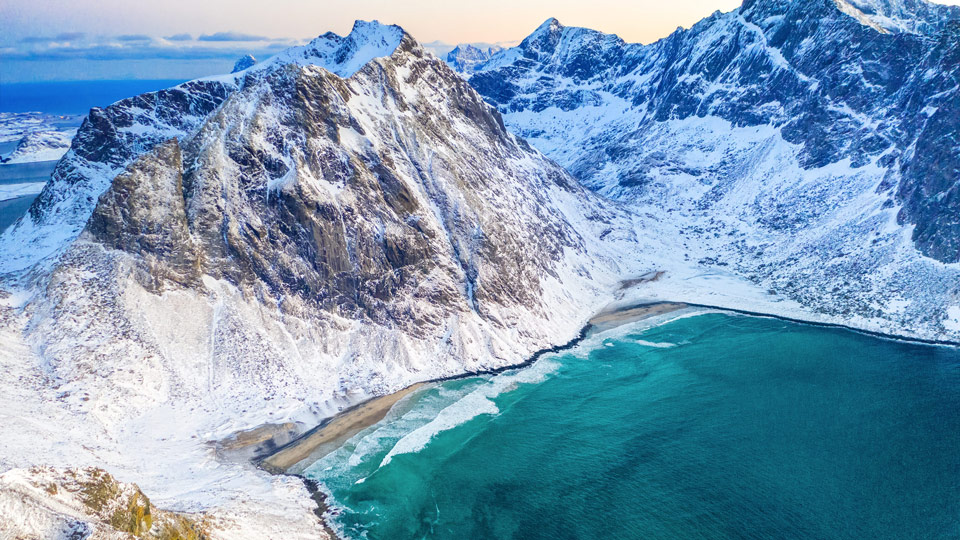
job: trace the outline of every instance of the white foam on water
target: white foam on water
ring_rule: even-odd
[[[380,467],[387,466],[395,455],[420,452],[438,434],[454,428],[482,415],[497,415],[500,411],[492,399],[500,395],[516,389],[519,384],[535,384],[543,381],[560,366],[557,362],[544,358],[527,368],[495,376],[490,380],[471,391],[460,399],[438,412],[433,420],[402,437],[381,461]]]
[[[654,345],[650,342],[633,338],[628,336],[683,319],[713,313],[728,313],[723,311],[714,309],[697,307],[687,307],[678,310],[627,323],[591,333],[588,337],[572,348],[556,353],[560,355],[568,355],[585,360],[589,358],[590,353],[602,347],[608,347],[615,346],[617,341],[629,342],[649,346],[664,346],[669,345],[664,343]]]
[[[634,343],[643,346],[657,348],[670,348],[678,346],[674,343],[664,342],[652,342],[644,340],[634,340]]]

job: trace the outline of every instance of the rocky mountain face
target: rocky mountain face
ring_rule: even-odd
[[[581,188],[560,169],[522,145],[507,134],[498,115],[467,86],[405,36],[395,53],[404,60],[357,73],[348,84],[339,76],[315,68],[267,70],[241,86],[190,139],[166,141],[132,163],[100,198],[86,226],[88,237],[103,245],[143,257],[142,286],[161,291],[163,276],[184,287],[199,285],[201,276],[225,279],[299,317],[327,311],[353,319],[371,320],[407,330],[410,335],[428,335],[444,327],[450,312],[473,313],[496,320],[497,306],[537,309],[542,295],[540,280],[562,258],[564,249],[577,248],[583,241],[564,216],[552,209],[546,197],[553,188],[577,193]],[[431,103],[430,87],[444,88],[445,104]]]
[[[467,74],[471,74],[477,70],[477,68],[490,59],[496,53],[503,49],[497,46],[485,47],[479,47],[469,44],[462,44],[457,46],[447,54],[446,59],[447,63],[455,70],[461,73]]]
[[[410,364],[386,384],[398,385],[436,361],[449,373],[512,363],[574,331],[588,314],[557,311],[557,307],[605,285],[601,283],[561,284],[570,275],[584,275],[587,266],[570,264],[571,259],[594,260],[600,251],[587,249],[585,237],[619,219],[619,226],[630,228],[622,212],[611,210],[552,162],[506,131],[500,116],[467,83],[398,28],[360,22],[348,38],[328,35],[236,77],[202,80],[91,111],[68,153],[27,215],[3,240],[32,248],[5,260],[9,280],[49,279],[32,330],[45,332],[42,348],[54,371],[73,375],[102,353],[99,335],[146,364],[173,365],[179,336],[167,336],[154,322],[139,320],[125,287],[159,295],[187,292],[205,304],[226,286],[244,303],[265,311],[252,319],[222,306],[207,314],[194,334],[218,363],[248,365],[268,387],[294,396],[296,387],[326,388],[328,400],[359,385],[372,394],[383,390],[378,382],[397,362]],[[291,354],[326,366],[293,384]],[[351,345],[349,335],[378,333],[389,349]],[[264,317],[285,336],[264,336]],[[71,325],[79,310],[92,322],[76,329]],[[130,335],[116,336],[116,327],[129,328]],[[33,272],[10,272],[32,263]],[[252,392],[240,383],[230,391]],[[424,347],[434,351],[417,360]]]
[[[496,54],[469,82],[505,115],[507,125],[557,161],[590,188],[638,207],[665,210],[687,226],[683,234],[697,244],[703,262],[719,262],[763,286],[785,294],[819,311],[865,317],[907,315],[899,324],[950,319],[942,306],[955,303],[958,293],[955,264],[960,260],[960,202],[957,198],[960,151],[956,118],[960,9],[921,1],[825,0],[799,1],[747,0],[739,10],[714,15],[651,45],[629,44],[612,35],[547,21],[517,47]]]

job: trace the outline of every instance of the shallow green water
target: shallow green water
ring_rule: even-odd
[[[444,538],[602,539],[625,538],[960,538],[960,350],[877,339],[843,330],[818,328],[759,318],[706,314],[647,329],[637,326],[594,337],[569,353],[547,357],[526,370],[496,376],[448,382],[418,393],[395,410],[386,421],[363,432],[338,451],[310,467],[307,474],[327,485],[340,512],[334,520],[346,536],[377,539]]]

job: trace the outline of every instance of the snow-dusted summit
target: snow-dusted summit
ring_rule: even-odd
[[[496,46],[477,46],[470,44],[459,44],[445,56],[447,63],[456,71],[466,74],[471,74],[492,57],[492,55],[502,50],[502,47]]]
[[[11,164],[58,160],[65,154],[70,147],[71,141],[77,130],[65,130],[49,129],[38,131],[31,131],[27,133],[19,140],[16,149],[1,162]]]
[[[81,231],[99,195],[107,189],[110,181],[138,156],[161,142],[174,138],[184,138],[195,132],[226,99],[244,86],[246,80],[253,80],[288,65],[320,67],[341,77],[348,77],[374,58],[391,55],[399,45],[404,33],[399,27],[359,21],[345,38],[329,32],[304,46],[291,48],[236,74],[195,80],[175,87],[122,100],[106,108],[92,108],[76,137],[77,146],[66,154],[53,173],[52,180],[38,198],[26,216],[0,237],[0,251],[8,255],[0,259],[0,274],[23,271],[60,253]]]

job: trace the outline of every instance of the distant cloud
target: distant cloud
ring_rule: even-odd
[[[85,33],[79,32],[67,32],[58,34],[55,36],[29,36],[21,39],[21,42],[26,43],[47,43],[58,42],[73,41],[81,39],[85,36]]]
[[[57,46],[26,50],[20,50],[13,48],[4,48],[0,50],[5,60],[32,61],[95,60],[100,61],[161,59],[190,60],[235,59],[246,54],[253,54],[258,57],[269,55],[276,50],[268,43],[253,48],[237,46],[218,47],[206,46],[180,46],[162,45],[155,42],[139,41],[115,42],[111,43],[88,44],[72,46]]]
[[[118,41],[129,42],[146,41],[150,41],[152,38],[149,36],[142,34],[127,34],[115,37]]]
[[[132,34],[91,36],[80,33],[65,33],[54,36],[31,36],[21,39],[19,43],[5,46],[0,42],[0,55],[5,60],[34,63],[50,62],[95,61],[179,60],[192,61],[208,61],[233,60],[249,53],[259,58],[268,57],[280,50],[304,42],[296,39],[263,37],[232,32],[221,32],[202,36],[197,39],[186,33],[170,35],[162,39],[144,34]]]
[[[198,39],[198,41],[214,42],[255,41],[269,41],[270,38],[263,36],[252,35],[235,32],[217,32],[217,33],[201,35]]]

